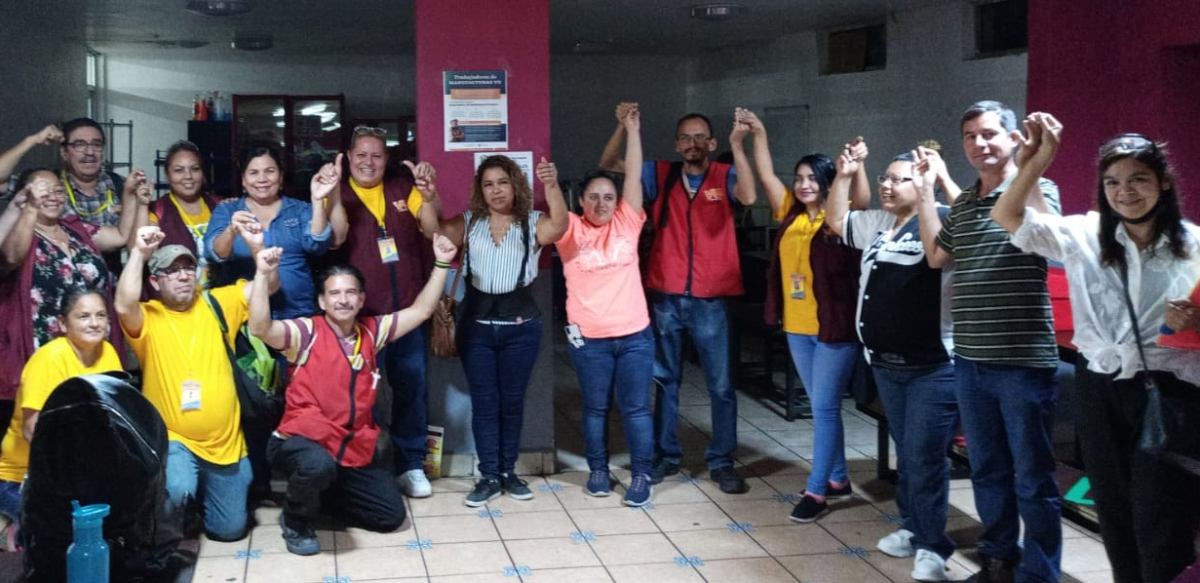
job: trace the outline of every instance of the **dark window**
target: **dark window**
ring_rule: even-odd
[[[823,74],[833,74],[850,73],[885,69],[886,63],[886,29],[884,23],[829,33],[826,60]]]
[[[976,57],[987,57],[1022,52],[1028,49],[1027,19],[1028,11],[1028,0],[1003,0],[1001,1],[975,5],[975,23]]]

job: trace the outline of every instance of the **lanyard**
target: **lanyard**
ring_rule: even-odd
[[[352,355],[345,355],[343,350],[343,356],[347,359],[352,370],[356,372],[362,369],[364,362],[364,360],[361,354],[361,346],[363,334],[358,325],[356,324],[355,329],[356,333],[356,337]]]
[[[194,229],[199,234],[201,238],[206,234],[208,223],[204,223],[203,225],[191,224],[189,222],[188,217],[192,216],[183,209],[173,192],[169,196],[172,203],[173,203],[186,227],[190,230]],[[200,200],[201,205],[205,205],[203,199]]]
[[[72,207],[78,215],[89,217],[101,214],[113,204],[113,193],[112,189],[106,189],[107,201],[94,211],[86,212],[80,209],[77,204],[74,192],[69,179],[65,170],[61,172],[62,182],[68,195]]]
[[[179,348],[182,349],[183,345],[180,334],[172,320],[172,315],[168,312],[172,311],[164,307],[164,316],[168,325],[171,329],[175,340]],[[195,365],[194,352],[197,334],[192,334],[190,345],[187,350],[188,356],[187,360],[189,369],[188,378],[190,379],[194,378],[192,367]],[[227,341],[222,334],[221,343]],[[195,303],[193,303],[193,311],[195,308]],[[198,301],[207,301],[201,299]],[[189,310],[189,314],[193,313]]]

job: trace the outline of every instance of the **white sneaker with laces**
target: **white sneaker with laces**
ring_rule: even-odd
[[[432,496],[432,487],[425,474],[422,469],[414,469],[405,472],[396,478],[397,483],[403,493],[409,497],[414,498],[422,498]]]
[[[914,561],[914,566],[911,576],[915,581],[930,582],[935,582],[948,581],[947,569],[945,560],[938,554],[926,549],[918,549],[916,552],[916,557]]]
[[[900,529],[880,539],[877,543],[877,549],[889,556],[899,558],[906,558],[914,555],[914,550],[911,543],[914,533],[905,529]]]

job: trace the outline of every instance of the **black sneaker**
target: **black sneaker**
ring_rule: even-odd
[[[799,503],[795,506],[789,518],[793,521],[803,523],[809,523],[815,521],[823,515],[828,512],[829,508],[827,502],[818,502],[817,499],[810,495],[803,495]]]
[[[719,488],[722,492],[730,494],[739,494],[747,492],[749,488],[746,482],[737,472],[732,466],[725,466],[710,470],[710,478],[719,485]]]
[[[320,545],[314,530],[305,520],[289,520],[284,512],[280,514],[280,525],[287,550],[295,555],[308,556],[318,554],[320,550]]]
[[[474,488],[467,496],[464,502],[468,507],[480,507],[487,503],[488,501],[497,497],[501,494],[501,488],[500,481],[496,478],[486,476],[478,480]]]
[[[841,488],[835,488],[830,482],[825,495],[826,500],[837,500],[853,497],[853,489],[851,484],[848,480]]]
[[[660,459],[654,463],[650,472],[651,484],[658,484],[662,482],[665,477],[675,475],[679,473],[679,465],[668,460]]]
[[[1014,572],[1017,561],[1007,561],[992,557],[979,554],[980,570],[964,581],[974,583],[1013,583],[1015,576]]]
[[[518,478],[515,473],[507,473],[501,475],[501,486],[502,490],[508,493],[511,498],[518,500],[529,500],[533,498],[533,494],[526,482]]]

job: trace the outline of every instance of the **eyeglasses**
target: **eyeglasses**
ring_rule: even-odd
[[[157,276],[169,278],[180,279],[185,275],[188,276],[195,276],[197,270],[196,266],[188,265],[190,266],[177,266],[165,268],[157,272]]]
[[[711,136],[707,136],[699,134],[695,135],[680,134],[676,139],[678,143],[683,144],[694,143],[701,144],[711,139]]]
[[[82,153],[91,150],[100,150],[102,151],[105,146],[105,142],[99,140],[90,142],[82,140],[78,140],[65,144],[65,146],[78,153]]]
[[[354,127],[353,132],[354,136],[361,136],[372,135],[378,137],[382,137],[387,134],[387,130],[383,128],[367,126],[360,126],[362,125]]]
[[[885,184],[889,184],[893,186],[897,186],[906,182],[912,181],[913,177],[903,177],[883,175],[876,176],[877,183],[881,185]]]

